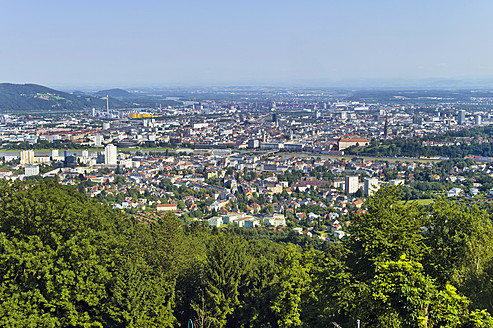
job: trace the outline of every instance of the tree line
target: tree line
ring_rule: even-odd
[[[412,157],[417,158],[422,156],[427,157],[434,157],[463,158],[472,155],[476,156],[493,157],[493,148],[492,143],[487,142],[481,143],[477,141],[473,141],[469,143],[461,142],[457,142],[457,144],[448,146],[424,146],[422,143],[422,138],[401,138],[395,139],[376,141],[372,141],[368,147],[361,147],[353,146],[344,150],[347,154],[352,155],[386,157],[392,157],[396,156],[403,157]],[[442,137],[437,139],[441,141]]]

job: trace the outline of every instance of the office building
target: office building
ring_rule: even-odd
[[[259,140],[255,139],[250,139],[248,142],[248,148],[252,149],[257,148],[259,148]]]
[[[77,167],[77,159],[75,155],[68,155],[64,157],[64,167],[67,168],[73,168]]]
[[[34,151],[32,150],[25,150],[20,152],[20,164],[26,165],[27,164],[33,164],[35,159],[34,158]]]
[[[25,168],[25,175],[28,176],[34,176],[39,174],[39,166],[35,165],[26,165]]]
[[[465,110],[460,110],[458,116],[458,124],[460,125],[464,125],[466,121],[465,114]]]
[[[116,146],[112,144],[108,144],[105,148],[105,164],[108,165],[117,165],[117,148]]]
[[[350,194],[354,194],[359,188],[359,177],[357,176],[346,176],[345,181],[345,192]]]
[[[95,135],[94,142],[94,146],[97,147],[102,147],[102,144],[104,140],[104,137],[103,136],[98,134],[99,135]]]
[[[96,164],[105,164],[105,153],[103,152],[98,152],[96,158]]]
[[[272,116],[272,122],[277,123],[278,123],[278,117],[277,113],[273,113]]]
[[[51,154],[52,160],[58,159],[57,158],[59,157],[59,150],[57,149],[53,149],[51,150]]]
[[[481,125],[482,121],[482,118],[480,114],[477,114],[475,117],[475,125]]]
[[[368,196],[372,196],[379,188],[379,180],[376,178],[365,178],[364,181],[364,195]]]

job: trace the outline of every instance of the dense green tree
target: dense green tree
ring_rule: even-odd
[[[238,237],[227,234],[220,234],[213,237],[208,245],[204,276],[203,275],[206,302],[210,308],[210,313],[214,327],[224,327],[233,316],[233,313],[240,304],[239,298],[241,289],[243,285],[248,285],[247,273],[251,264],[251,259],[246,252],[246,244],[244,240]]]
[[[95,203],[72,188],[62,188],[53,181],[33,184],[0,182],[0,271],[1,280],[0,291],[0,325],[25,327],[38,325],[51,327],[64,326],[102,326],[104,321],[103,309],[109,296],[106,288],[111,281],[116,261],[121,252],[122,240],[117,236],[123,228],[116,224],[117,217],[110,209]]]
[[[351,251],[349,259],[355,275],[366,279],[373,276],[376,263],[388,260],[394,260],[405,254],[415,259],[421,259],[426,249],[423,236],[420,230],[422,226],[422,219],[417,205],[413,203],[401,203],[401,188],[397,186],[384,186],[374,195],[368,198],[368,212],[361,216],[356,216],[352,221],[350,227],[350,236],[346,243]]]
[[[484,294],[487,289],[491,291],[490,284],[485,278],[490,274],[484,270],[488,269],[493,257],[493,225],[485,212],[480,210],[476,206],[468,207],[440,198],[427,211],[427,224],[429,228],[426,234],[426,243],[431,251],[424,261],[428,270],[437,280],[441,285],[450,282],[455,285],[477,305],[492,308],[490,293]]]
[[[293,245],[289,245],[284,251],[281,261],[279,284],[276,287],[276,296],[271,307],[272,311],[276,315],[278,327],[293,327],[302,325],[301,314],[303,299],[310,290],[311,280],[309,273],[309,266],[304,263],[303,255]]]
[[[469,302],[466,298],[457,294],[455,288],[447,284],[442,291],[434,284],[434,280],[424,273],[423,267],[419,262],[408,260],[403,256],[397,261],[388,261],[381,263],[377,266],[376,275],[371,284],[368,316],[366,320],[379,327],[459,327],[464,318],[468,315],[467,306]]]

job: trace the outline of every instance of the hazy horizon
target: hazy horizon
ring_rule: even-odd
[[[439,0],[433,1],[334,1],[263,1],[253,0],[248,2],[214,1],[104,1],[64,2],[57,0],[47,2],[2,0],[0,4],[2,11],[1,28],[9,33],[1,34],[0,75],[2,82],[41,84],[57,88],[110,87],[225,86],[230,85],[313,87],[381,87],[399,85],[411,87],[436,83],[447,87],[493,87],[493,46],[490,35],[493,23],[489,16],[493,8],[493,2],[482,0],[468,2]]]

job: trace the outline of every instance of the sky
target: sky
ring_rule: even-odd
[[[249,85],[334,86],[339,83],[439,79],[493,79],[493,1],[489,0],[281,0],[141,0],[137,1],[79,0],[0,0],[0,82],[35,83],[56,87],[127,87]]]

